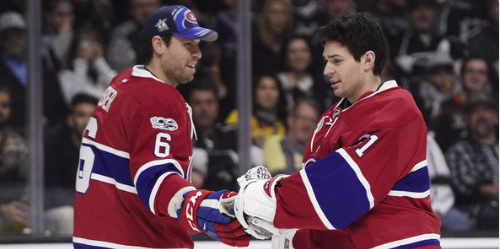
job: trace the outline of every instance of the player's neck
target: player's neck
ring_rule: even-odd
[[[149,63],[151,64],[145,65],[145,69],[151,73],[154,76],[167,84],[172,86],[175,87],[178,85],[172,82],[171,82],[165,73],[160,67],[159,65],[154,63]]]
[[[352,104],[358,101],[361,96],[368,92],[374,92],[378,90],[381,87],[382,83],[381,78],[378,76],[371,75],[365,79],[365,83],[361,89],[355,94],[353,96],[347,97],[348,101]]]

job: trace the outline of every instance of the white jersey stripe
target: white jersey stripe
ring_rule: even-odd
[[[412,172],[414,172],[418,170],[427,166],[427,161],[425,160],[421,162],[420,162],[413,167],[411,171]]]
[[[308,195],[313,206],[318,216],[323,223],[325,227],[331,230],[335,230],[336,228],[332,225],[323,212],[319,204],[307,175],[305,169],[301,169],[299,172],[307,191]]]
[[[132,246],[115,243],[88,239],[77,237],[73,237],[73,243],[85,244],[86,245],[100,247],[112,248],[133,249],[164,249],[162,248],[142,247],[136,246]],[[187,248],[168,248],[171,249],[189,249]]]
[[[137,194],[137,191],[134,186],[130,186],[125,184],[119,183],[114,179],[110,177],[104,176],[96,173],[92,173],[91,175],[91,179],[107,183],[111,184],[116,186],[116,188],[130,193]]]
[[[369,183],[362,173],[359,166],[358,165],[350,156],[345,150],[341,148],[336,151],[337,152],[343,157],[355,173],[356,174],[358,179],[366,190],[367,198],[368,201],[370,206],[369,209],[372,209],[374,206],[374,198],[372,194],[370,185]]]
[[[371,248],[374,249],[385,249],[394,248],[398,246],[401,246],[410,244],[426,240],[435,239],[440,239],[440,235],[438,234],[424,234],[412,237],[411,237],[388,243],[375,247]]]
[[[430,195],[430,190],[428,190],[424,192],[413,192],[405,191],[391,190],[388,194],[388,196],[401,197],[409,197],[419,199],[424,198]]]
[[[129,153],[115,149],[113,148],[99,143],[88,139],[87,138],[83,138],[82,141],[83,144],[87,144],[92,145],[103,151],[113,154],[120,157],[128,159],[130,158]]]
[[[150,194],[149,201],[149,205],[150,211],[154,214],[156,214],[154,208],[154,204],[157,193],[160,186],[164,179],[171,174],[178,174],[175,172],[170,171],[163,174],[158,178]]]

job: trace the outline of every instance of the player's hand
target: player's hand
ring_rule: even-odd
[[[285,174],[271,179],[271,175],[267,169],[262,166],[258,166],[251,169],[238,179],[240,190],[235,202],[235,215],[246,231],[254,237],[260,239],[268,239],[274,234],[278,234],[278,229],[273,226],[273,219],[275,215],[276,207],[276,202],[274,189],[279,180],[285,178]]]
[[[235,200],[236,193],[225,190],[216,192],[204,190],[194,190],[184,194],[184,203],[182,208],[177,211],[181,224],[189,231],[194,234],[205,233],[215,240],[220,241],[230,246],[247,247],[250,241],[250,237],[243,229],[241,224],[234,218],[232,207]]]

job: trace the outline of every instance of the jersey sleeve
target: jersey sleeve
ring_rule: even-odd
[[[194,188],[188,179],[189,169],[192,154],[191,125],[184,102],[181,106],[172,99],[160,104],[148,102],[136,105],[136,109],[129,114],[127,128],[127,132],[130,148],[130,169],[132,178],[140,199],[147,208],[155,215],[177,217],[175,210],[180,207],[183,193]]]
[[[277,209],[274,223],[277,228],[290,228],[328,230],[341,229],[346,227],[380,203],[386,196],[394,194],[420,195],[429,194],[430,184],[425,160],[426,156],[426,128],[422,122],[410,122],[400,127],[390,126],[384,129],[376,129],[367,133],[356,144],[340,148],[280,182],[281,186],[276,189],[277,203]]]

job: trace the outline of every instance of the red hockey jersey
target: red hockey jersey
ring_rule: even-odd
[[[303,160],[303,169],[280,182],[282,187],[277,188],[277,209],[273,225],[279,228],[300,228],[293,238],[293,247],[302,249],[317,248],[333,249],[338,248],[413,248],[424,246],[439,248],[440,222],[430,207],[430,182],[426,161],[426,136],[427,130],[421,114],[416,106],[410,93],[398,87],[395,81],[388,81],[383,84],[378,91],[367,93],[351,106],[342,108],[348,102],[344,98],[322,115],[308,143]]]
[[[178,222],[175,212],[181,204],[183,193],[194,188],[190,182],[192,149],[192,136],[194,130],[191,118],[191,110],[183,98],[175,88],[162,82],[141,66],[137,66],[116,76],[100,101],[94,114],[86,128],[80,151],[80,161],[77,177],[75,200],[75,219],[73,243],[75,248],[193,248],[194,244],[190,235]]]

